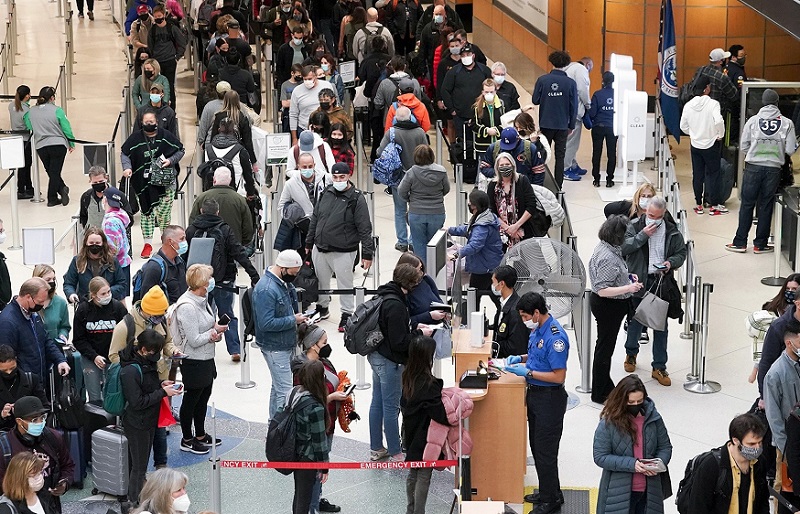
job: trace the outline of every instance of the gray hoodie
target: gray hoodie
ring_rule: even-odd
[[[408,171],[398,187],[398,192],[401,198],[409,203],[409,213],[418,214],[445,214],[444,197],[450,191],[450,185],[446,170],[443,166],[434,163],[428,166],[413,165]]]
[[[795,152],[797,147],[795,133],[795,128],[791,120],[781,115],[777,105],[764,105],[757,114],[748,119],[744,126],[740,142],[741,151],[745,153],[745,162],[755,165],[778,168],[784,165],[786,155],[791,155]]]
[[[786,418],[800,398],[800,364],[789,357],[785,350],[772,365],[764,378],[763,389],[763,397],[768,424],[772,432],[772,444],[784,453],[786,442],[785,422]]]

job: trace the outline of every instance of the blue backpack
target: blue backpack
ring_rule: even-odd
[[[165,282],[167,273],[166,264],[161,256],[155,254],[150,257],[149,261],[136,272],[132,279],[133,292],[132,297],[134,303],[141,300],[146,291],[142,291],[142,284],[145,268],[149,262],[154,261],[158,263],[161,272],[160,276],[159,285],[166,295],[168,290]]]
[[[395,142],[395,128],[391,127],[389,132],[390,140],[379,157],[373,163],[372,170],[374,178],[383,184],[390,187],[398,185],[402,179],[403,173],[403,167],[400,155],[402,151],[402,147]]]

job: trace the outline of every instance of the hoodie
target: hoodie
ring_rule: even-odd
[[[407,171],[398,188],[398,195],[409,204],[409,214],[445,214],[444,197],[449,193],[450,185],[446,170],[443,166],[434,163],[428,166],[422,166],[414,165]]]
[[[467,244],[459,250],[459,255],[466,258],[465,271],[469,273],[482,274],[490,273],[499,265],[503,257],[503,252],[499,229],[500,222],[496,215],[487,209],[477,215],[472,223],[448,228],[448,234],[456,236],[467,237]]]
[[[797,149],[794,124],[791,120],[781,115],[777,105],[764,105],[757,114],[748,119],[743,129],[740,141],[740,150],[745,153],[745,162],[750,164],[769,167],[778,168],[784,165],[786,155],[792,155]]]
[[[186,229],[186,238],[190,248],[193,237],[210,237],[215,239],[214,252],[210,263],[214,270],[214,278],[217,285],[226,284],[230,285],[235,281],[237,273],[236,261],[242,266],[250,277],[252,284],[256,284],[260,278],[258,273],[250,261],[244,247],[240,243],[230,227],[220,216],[212,214],[199,214]],[[224,248],[224,254],[217,249]]]
[[[102,229],[105,234],[109,244],[115,251],[118,264],[122,267],[130,266],[132,260],[129,254],[129,241],[127,235],[126,228],[130,223],[130,218],[128,214],[125,210],[119,208],[115,208],[105,213],[103,218]]]
[[[725,131],[724,122],[721,114],[719,102],[706,95],[695,97],[685,104],[680,121],[680,129],[691,137],[691,147],[698,149],[708,149],[724,136]]]
[[[377,155],[382,155],[384,150],[391,141],[393,133],[395,143],[401,147],[400,156],[402,164],[403,170],[407,170],[414,166],[414,152],[418,145],[428,145],[428,139],[427,135],[419,126],[416,122],[409,120],[396,122],[394,127],[384,133],[381,143],[377,151]]]
[[[319,173],[326,174],[332,183],[330,172],[332,167],[336,162],[329,144],[323,140],[319,134],[314,133],[313,149],[308,152],[314,157],[315,169]],[[286,168],[288,177],[299,176],[297,169],[297,158],[304,152],[299,149],[299,142],[290,149]],[[324,153],[324,159],[320,158]]]
[[[392,280],[377,289],[376,295],[383,297],[378,322],[379,328],[384,338],[383,342],[379,344],[375,351],[384,357],[397,364],[405,364],[408,359],[408,353],[412,332],[416,327],[411,321],[407,296],[403,291],[399,284]]]
[[[397,100],[398,96],[397,94],[400,80],[404,78],[408,78],[412,81],[413,87],[413,94],[419,99],[422,94],[419,82],[414,78],[404,71],[400,71],[392,74],[380,82],[373,99],[375,109],[384,112],[386,112],[390,105]]]
[[[384,130],[387,131],[393,126],[396,109],[401,105],[408,107],[411,111],[413,116],[421,128],[427,133],[431,126],[430,117],[426,107],[414,93],[405,93],[397,96],[397,101],[390,104],[387,112]]]

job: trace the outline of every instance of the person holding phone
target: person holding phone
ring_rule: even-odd
[[[601,420],[595,432],[593,446],[594,462],[603,470],[599,488],[597,511],[607,514],[662,514],[665,497],[662,478],[659,473],[664,471],[671,458],[672,446],[663,420],[638,375],[628,375],[619,382],[609,395],[600,416]]]
[[[205,419],[208,401],[212,391],[213,382],[217,375],[214,357],[217,343],[222,340],[223,334],[228,328],[227,324],[218,323],[208,302],[208,298],[215,286],[212,267],[204,264],[194,264],[186,271],[187,290],[176,303],[170,321],[170,330],[176,345],[185,356],[181,362],[181,370],[184,388],[184,396],[180,411],[180,422],[183,436],[180,445],[180,450],[196,454],[208,454],[210,445],[221,445],[221,439],[213,439],[205,430]]]
[[[687,255],[686,245],[682,235],[676,224],[666,217],[667,207],[663,198],[653,196],[648,204],[644,216],[640,216],[627,227],[624,241],[621,247],[629,272],[646,285],[633,295],[632,311],[636,310],[646,292],[650,291],[670,303],[667,317],[677,318],[683,315],[680,302],[681,297],[673,271],[683,265]],[[651,376],[664,386],[672,385],[666,367],[668,358],[667,351],[668,325],[664,330],[653,330],[653,355]],[[632,374],[636,369],[636,360],[639,350],[639,340],[643,325],[633,317],[628,324],[626,344],[626,358],[624,364],[625,371]]]

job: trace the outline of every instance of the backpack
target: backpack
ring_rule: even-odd
[[[721,448],[716,448],[700,454],[691,459],[687,464],[683,478],[680,482],[675,499],[677,509],[680,514],[685,514],[689,512],[689,501],[691,494],[693,483],[695,467],[700,461],[712,455],[715,460],[718,468],[721,462]],[[725,478],[725,473],[719,471],[715,489],[713,493],[715,496],[720,492]]]
[[[197,21],[198,25],[205,25],[210,28],[211,24],[212,14],[215,8],[216,4],[216,0],[205,0],[198,9],[197,16]],[[212,31],[216,30],[214,27]]]
[[[132,299],[134,303],[141,300],[146,291],[142,291],[142,284],[144,272],[147,262],[145,265],[136,272],[131,281],[133,288]],[[161,269],[161,276],[158,284],[166,294],[168,290],[165,282],[167,273],[166,264],[161,256],[156,253],[150,257],[149,262],[153,262],[154,261],[158,263]]]
[[[214,239],[212,259],[210,264],[214,271],[213,274],[218,277],[218,283],[221,283],[223,278],[232,272],[235,276],[236,268],[235,262],[228,261],[227,257],[228,253],[224,236],[218,224],[199,234],[197,230],[191,240],[202,238]],[[219,270],[224,270],[223,276],[219,278],[218,274]]]
[[[366,35],[363,50],[363,59],[366,59],[372,52],[372,42],[378,37],[382,38],[383,27],[378,28],[375,32],[371,32],[366,26],[359,30],[364,31],[365,37]]]
[[[528,140],[524,140],[524,148],[523,152],[525,160],[533,165],[532,152],[532,142]],[[500,152],[500,147],[499,142],[493,146],[493,162],[490,164],[493,166]],[[541,144],[537,137],[536,143]],[[538,152],[538,146],[537,149]]]
[[[13,501],[4,495],[0,496],[0,505],[4,505],[7,506],[12,514],[17,514],[18,511]],[[6,460],[7,464],[10,460],[10,453]],[[3,439],[7,440],[7,435],[4,435]]]
[[[323,145],[319,145],[321,146],[316,147],[322,164],[327,172],[330,173],[330,169],[328,166],[326,157]],[[299,162],[300,150],[299,145],[295,145],[293,149],[295,163]]]
[[[122,368],[119,362],[109,364],[106,374],[105,382],[103,388],[103,409],[110,414],[116,416],[121,416],[124,412],[127,402],[125,399],[121,383],[121,372]],[[131,364],[138,369],[141,377],[143,378],[141,367],[137,364]]]
[[[246,290],[241,298],[242,318],[241,322],[243,323],[244,327],[245,342],[251,340],[255,335],[255,321],[253,313],[253,287],[246,289]]]
[[[403,171],[403,165],[400,155],[403,149],[399,144],[395,142],[395,128],[391,127],[389,133],[390,137],[390,141],[384,148],[381,154],[373,163],[372,170],[374,179],[385,185],[390,187],[398,185],[402,179]]]
[[[59,376],[61,383],[54,407],[55,415],[60,427],[66,430],[76,430],[83,426],[84,420],[84,411],[85,399],[79,392],[75,379],[68,375],[66,376]]]
[[[295,414],[316,400],[309,395],[304,395],[294,406],[293,404],[298,388],[294,388],[287,399],[286,404],[269,422],[265,445],[265,453],[268,461],[277,462],[299,462],[296,445],[296,431]],[[277,471],[285,475],[291,474],[294,470],[276,468]]]
[[[240,150],[240,145],[236,144],[221,157],[217,156],[214,151],[212,146],[206,151],[210,158],[205,162],[201,164],[197,167],[197,175],[202,179],[202,190],[206,191],[213,186],[213,176],[216,169],[223,166],[232,171],[234,170],[233,159]]]
[[[384,337],[379,325],[379,320],[384,296],[376,295],[371,299],[357,306],[353,313],[346,321],[343,338],[345,347],[351,354],[357,354],[365,356],[374,351],[383,342]]]

